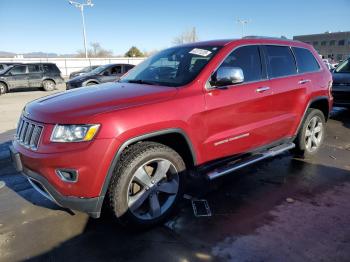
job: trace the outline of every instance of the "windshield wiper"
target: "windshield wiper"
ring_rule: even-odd
[[[156,83],[150,81],[139,79],[136,79],[132,80],[128,80],[125,82],[132,83],[143,84],[152,85],[156,85]]]

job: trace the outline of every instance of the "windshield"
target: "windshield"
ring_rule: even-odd
[[[350,73],[350,59],[346,60],[342,63],[339,65],[338,66],[335,70],[335,72],[340,73]]]
[[[81,69],[81,72],[88,72],[92,70],[93,68],[89,66],[87,67],[83,67],[85,68]]]
[[[108,65],[104,65],[100,66],[89,72],[91,73],[88,74],[99,74],[103,71],[108,67],[110,66]]]
[[[220,46],[200,46],[196,47],[186,46],[176,47],[164,50],[149,58],[128,72],[119,82],[129,82],[151,84],[155,85],[176,86],[182,86],[192,81],[201,71],[222,47]]]

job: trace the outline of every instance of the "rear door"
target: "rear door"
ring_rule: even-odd
[[[213,159],[241,153],[260,146],[267,144],[274,139],[274,126],[270,124],[273,117],[273,112],[270,107],[271,103],[272,90],[268,87],[269,81],[266,76],[266,71],[261,59],[261,51],[258,45],[237,47],[223,62],[219,67],[238,67],[242,69],[244,76],[244,82],[240,84],[231,85],[224,88],[213,88],[207,85],[208,90],[205,95],[206,105],[206,110],[203,117],[207,130],[207,137],[204,143],[204,147],[210,154]]]
[[[273,92],[270,99],[271,119],[271,125],[274,131],[274,139],[280,139],[292,136],[295,128],[300,119],[301,112],[304,110],[307,92],[311,85],[311,81],[298,74],[296,63],[292,50],[289,46],[271,45],[265,45],[264,50],[268,76],[270,80],[268,84],[272,91]]]
[[[25,87],[29,86],[28,85],[28,81],[27,66],[25,65],[18,65],[20,66],[15,66],[7,72],[7,76],[6,78],[10,88]]]
[[[42,66],[38,64],[32,64],[28,65],[28,79],[29,87],[41,87],[42,83],[43,74],[44,74]]]

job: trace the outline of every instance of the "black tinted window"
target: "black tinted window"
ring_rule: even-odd
[[[42,65],[45,72],[56,73],[60,73],[60,71],[57,67],[56,65],[52,64],[44,64]]]
[[[36,73],[41,72],[41,69],[39,65],[28,65],[28,72],[31,73]]]
[[[121,74],[122,72],[122,67],[120,66],[115,66],[110,69],[110,74],[113,75]]]
[[[270,78],[285,76],[296,74],[296,68],[294,58],[289,47],[283,46],[266,46],[266,53],[267,59],[268,73]]]
[[[258,46],[245,46],[237,49],[232,52],[224,61],[220,67],[238,67],[242,69],[244,76],[244,82],[254,81],[262,79],[262,68],[261,64],[259,51]]]
[[[316,60],[312,53],[308,50],[303,48],[296,48],[294,47],[292,48],[295,55],[296,60],[299,73],[302,73],[316,71],[320,68],[319,65]]]
[[[25,74],[26,72],[26,66],[18,66],[13,68],[10,70],[10,71],[12,75]]]

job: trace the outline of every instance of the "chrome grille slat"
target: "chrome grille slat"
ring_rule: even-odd
[[[30,122],[25,122],[20,135],[20,141],[23,142],[26,134],[29,123]]]
[[[19,123],[16,134],[15,138],[19,143],[25,147],[33,150],[37,150],[40,138],[42,133],[43,127],[42,125],[26,119],[22,117]]]

